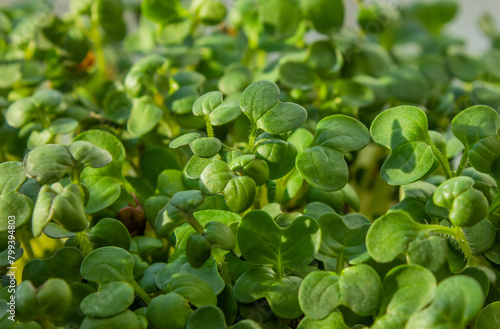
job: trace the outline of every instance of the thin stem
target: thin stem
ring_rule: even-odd
[[[25,250],[27,255],[30,260],[35,258],[34,252],[31,245],[30,240],[29,234],[28,232],[24,230],[20,230],[18,235],[22,246],[24,250]]]
[[[269,204],[268,193],[268,189],[265,183],[264,185],[260,186],[261,196],[259,200],[259,208],[261,209],[268,204]]]
[[[80,185],[81,183],[81,171],[77,169],[75,169],[71,174],[71,182],[75,184]]]
[[[222,277],[226,284],[232,286],[232,280],[225,262],[224,255],[222,254],[220,249],[216,248],[212,249],[212,254],[217,263],[219,271]]]
[[[91,11],[91,34],[92,40],[94,44],[96,54],[97,64],[98,73],[104,77],[106,76],[106,61],[103,49],[102,41],[99,29],[99,23],[97,13],[97,6],[98,2],[96,1],[93,5]]]
[[[249,38],[248,45],[243,58],[242,62],[247,66],[252,69],[253,67],[255,55],[257,53],[258,41],[256,41],[251,38]]]
[[[233,147],[228,146],[224,144],[222,144],[222,148],[225,150],[232,151],[240,152],[241,154],[241,150]]]
[[[128,281],[128,282],[134,289],[139,297],[147,304],[148,304],[151,302],[151,298],[148,293],[145,292],[143,288],[139,286],[135,280],[130,280],[132,281]]]
[[[212,125],[208,116],[205,118],[206,124],[206,128],[208,137],[214,137],[214,134]]]
[[[452,175],[449,163],[448,161],[439,150],[432,141],[430,137],[428,139],[429,146],[430,145],[433,152],[444,171],[446,179],[451,179]]]
[[[474,261],[474,255],[472,250],[461,227],[450,227],[439,225],[425,225],[427,231],[431,232],[444,234],[452,237],[458,244],[464,255],[467,261],[470,266]]]
[[[282,204],[284,196],[286,191],[286,187],[288,182],[294,173],[295,172],[295,168],[294,168],[286,175],[276,181],[275,200],[273,200],[277,203]]]
[[[252,153],[254,152],[255,148],[255,143],[257,132],[257,127],[254,122],[251,125],[251,129],[249,137],[248,146],[249,152]]]
[[[86,231],[77,232],[75,237],[81,249],[84,256],[88,255],[94,248],[92,243],[89,238],[87,229]]]
[[[178,136],[180,132],[180,127],[176,120],[173,118],[169,110],[164,104],[164,97],[156,90],[154,94],[154,101],[157,106],[163,111],[163,114],[161,122],[165,124],[167,132],[168,137],[170,138],[174,138]]]
[[[310,185],[304,180],[299,190],[293,198],[284,205],[285,210],[286,209],[294,209],[296,208],[298,204],[307,193],[309,189]]]
[[[204,229],[201,224],[197,221],[195,217],[191,215],[191,216],[186,219],[187,223],[190,224],[197,233],[202,234],[204,233]]]
[[[50,122],[45,115],[44,111],[42,109],[38,108],[37,111],[37,116],[43,128],[47,128],[50,126]]]
[[[278,264],[277,269],[278,276],[280,280],[283,279],[284,275],[284,270],[283,266],[279,265]]]
[[[493,214],[500,206],[500,191],[498,191],[496,196],[492,203],[491,204],[489,210],[489,214]],[[497,184],[499,183],[498,181]]]
[[[344,268],[344,257],[343,252],[337,257],[336,272],[339,276],[340,274]]]
[[[462,156],[458,167],[456,171],[454,176],[460,176],[465,168],[466,165],[468,161],[468,153],[469,152],[465,151]]]

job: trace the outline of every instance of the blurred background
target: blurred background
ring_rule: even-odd
[[[500,0],[457,0],[460,4],[459,11],[455,19],[449,26],[448,31],[453,34],[467,39],[467,49],[472,53],[481,53],[489,48],[489,42],[481,31],[478,23],[481,16],[488,13],[494,17],[496,22],[500,22]],[[356,26],[356,18],[358,6],[356,0],[344,0],[346,11],[346,24],[349,26]],[[365,3],[383,2],[388,3],[396,7],[400,5],[415,2],[415,0],[366,0]]]
[[[449,26],[448,31],[453,34],[467,39],[467,49],[472,53],[481,53],[488,49],[489,42],[481,31],[478,24],[480,17],[486,13],[490,14],[494,17],[496,22],[500,22],[500,0],[457,0],[460,4],[460,10],[455,19]],[[346,15],[345,25],[349,27],[356,27],[356,17],[358,9],[357,0],[344,0]],[[45,3],[50,2],[55,4],[56,10],[60,13],[64,13],[68,8],[69,0],[38,0]],[[383,2],[390,4],[396,7],[405,4],[415,2],[415,0],[365,0],[366,3]],[[22,2],[25,0],[0,0],[0,7]],[[225,0],[224,2],[228,4],[234,2],[234,0]],[[128,0],[127,2],[140,2],[140,0]],[[431,2],[434,0],[426,0]]]
[[[480,17],[486,13],[492,14],[496,21],[500,21],[500,0],[457,0],[460,4],[460,11],[454,21],[449,26],[448,31],[455,35],[461,36],[467,40],[467,49],[472,53],[481,53],[488,49],[489,42],[481,31],[478,24]],[[357,0],[344,0],[346,12],[346,25],[352,27],[356,27],[356,16],[358,9]],[[39,0],[45,2],[55,2],[57,11],[61,13],[68,9],[69,0]],[[414,0],[365,0],[366,3],[379,2],[385,2],[396,7],[403,4],[414,2]],[[25,0],[0,0],[0,7],[10,5],[10,4],[23,2]],[[128,0],[131,1],[141,1],[139,0]],[[230,0],[227,2],[233,2]]]

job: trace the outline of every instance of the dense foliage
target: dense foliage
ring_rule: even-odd
[[[444,32],[458,10],[453,0],[422,1],[399,7],[359,2],[358,29],[345,28],[342,0],[168,0],[72,0],[67,14],[55,15],[44,0],[0,9],[0,269],[2,276],[0,295],[0,328],[239,329],[347,329],[351,328],[396,329],[491,329],[500,327],[500,63],[500,33],[488,15],[479,23],[491,43],[491,49],[478,56],[468,54],[463,41]],[[15,313],[10,305],[15,296]]]

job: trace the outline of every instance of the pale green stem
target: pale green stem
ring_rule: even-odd
[[[187,218],[186,222],[194,228],[197,233],[202,234],[204,233],[204,229],[201,224],[197,221],[195,217],[191,215]]]
[[[275,199],[274,202],[281,204],[282,204],[284,196],[286,191],[286,187],[288,182],[294,173],[295,172],[295,168],[294,168],[286,175],[276,181]]]
[[[208,116],[205,118],[206,124],[206,128],[208,137],[214,137],[214,134],[212,125]]]
[[[492,214],[500,207],[500,189],[497,193],[496,198],[494,200],[491,204],[489,209],[489,213]]]
[[[336,272],[339,276],[344,267],[344,257],[343,252],[337,257]]]
[[[277,269],[278,276],[280,280],[284,278],[284,270],[283,266],[279,265],[278,264]]]
[[[132,281],[127,281],[134,289],[138,296],[147,304],[148,304],[151,302],[151,298],[148,293],[145,292],[143,288],[139,286],[135,280],[130,280]]]
[[[469,264],[471,264],[474,260],[474,255],[472,250],[463,232],[462,228],[458,227],[448,227],[440,225],[425,225],[427,231],[431,232],[444,234],[450,236],[455,240],[456,240],[458,244]]]
[[[88,255],[93,249],[93,245],[89,238],[87,229],[86,231],[77,232],[75,236],[76,239],[81,249],[84,256]]]
[[[284,205],[285,209],[292,209],[296,208],[298,203],[307,193],[309,189],[310,185],[304,180],[299,190],[293,198]]]
[[[253,122],[251,125],[251,129],[249,137],[248,146],[249,152],[252,153],[254,152],[255,147],[255,143],[257,132],[257,127]]]
[[[71,182],[75,184],[80,185],[81,183],[81,171],[79,169],[75,169],[71,174]]]
[[[30,260],[35,258],[34,252],[31,245],[30,241],[30,237],[28,232],[24,230],[20,230],[18,236],[20,240],[21,244],[27,255],[29,259]]]
[[[452,175],[449,163],[448,161],[439,150],[432,141],[430,137],[428,139],[428,144],[430,145],[433,152],[444,171],[446,179],[451,179]]]
[[[41,109],[37,109],[37,116],[43,128],[47,128],[50,126],[50,122],[46,116],[44,111]]]
[[[224,259],[224,255],[222,254],[220,249],[215,248],[213,249],[212,250],[212,254],[218,265],[218,268],[220,272],[221,276],[224,280],[226,284],[227,285],[232,286],[232,281],[226,264]]]
[[[106,61],[103,48],[101,36],[99,30],[99,23],[97,15],[97,6],[98,2],[96,0],[92,6],[91,13],[91,34],[92,40],[94,44],[96,56],[98,73],[105,78],[106,75]]]
[[[454,176],[460,176],[465,168],[466,165],[468,160],[468,152],[466,151],[465,150],[462,156],[461,160],[457,169]]]

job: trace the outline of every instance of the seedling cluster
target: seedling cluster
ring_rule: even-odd
[[[444,32],[459,6],[453,0],[417,1],[403,7],[359,2],[358,29],[345,28],[342,0],[167,0],[71,0],[69,12],[56,15],[46,2],[36,1],[0,9],[0,269],[0,327],[39,329],[71,328],[170,329],[489,329],[500,328],[500,33],[489,15],[479,23],[492,46],[476,57],[466,51],[463,41]]]

